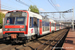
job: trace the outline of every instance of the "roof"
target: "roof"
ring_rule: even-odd
[[[53,19],[49,18],[49,21],[53,23],[56,23]]]
[[[8,10],[0,10],[3,11],[10,11]]]

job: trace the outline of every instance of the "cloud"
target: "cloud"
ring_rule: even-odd
[[[58,4],[55,5],[58,7],[60,7],[60,5]]]
[[[42,8],[38,9],[41,11],[46,11]]]

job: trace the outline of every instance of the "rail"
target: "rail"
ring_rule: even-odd
[[[65,33],[62,37],[61,39],[60,37],[60,39],[55,45],[52,49],[53,50],[55,49],[58,44],[62,39],[66,34]]]
[[[61,34],[65,32],[63,30],[63,32],[52,38],[47,41],[38,47],[34,49],[36,50],[43,46],[44,45],[48,42],[50,41],[51,43],[51,39],[55,39],[53,41]],[[51,44],[50,42],[49,47]]]

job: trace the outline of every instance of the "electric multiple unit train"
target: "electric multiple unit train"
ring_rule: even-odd
[[[4,39],[9,38],[14,40],[15,39],[20,40],[24,40],[32,38],[32,36],[36,36],[34,35],[40,36],[50,33],[50,32],[59,30],[64,28],[64,25],[60,24],[61,23],[56,23],[54,20],[43,17],[41,15],[25,10],[17,10],[13,11],[8,11],[5,16],[3,28],[3,38],[6,38]]]

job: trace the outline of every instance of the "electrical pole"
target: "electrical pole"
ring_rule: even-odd
[[[72,15],[73,13],[72,20],[72,29],[74,32],[74,7],[72,9],[73,11]]]

